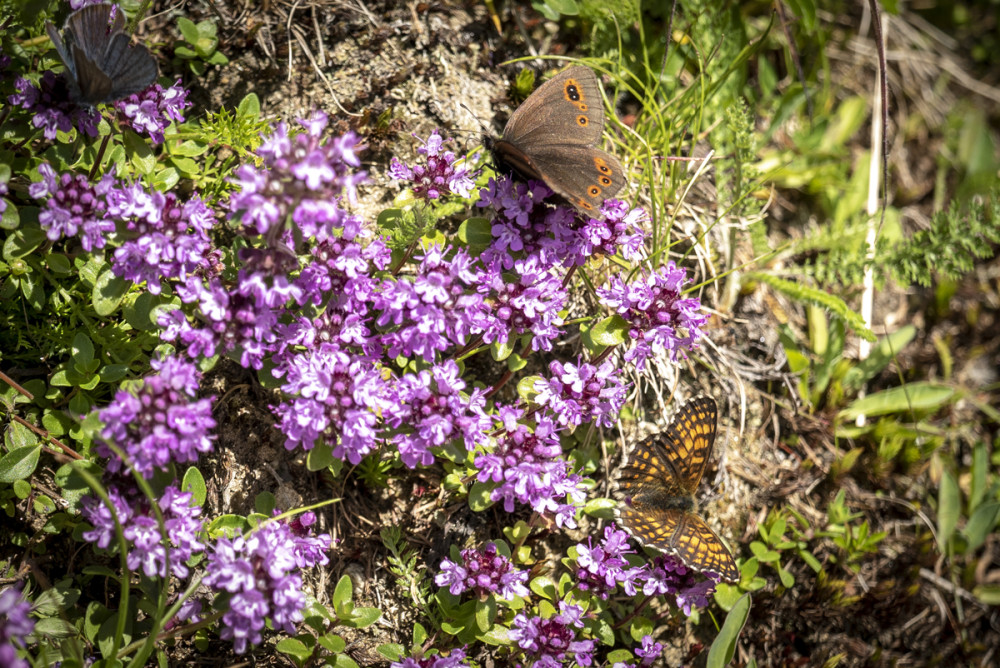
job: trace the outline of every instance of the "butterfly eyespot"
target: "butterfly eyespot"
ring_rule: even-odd
[[[592,205],[581,198],[576,200],[576,204],[582,208],[589,211],[593,209]]]
[[[576,104],[576,106],[580,111],[584,112],[588,111],[589,107],[587,104],[581,102]]]
[[[564,90],[567,99],[573,102],[578,102],[583,99],[575,80],[571,80],[566,83]]]
[[[593,197],[597,197],[601,192],[600,188],[596,186],[591,186],[588,190],[588,194],[589,194]]]
[[[602,185],[606,187],[610,186],[612,183],[611,179],[605,176],[606,177],[601,177],[600,181]]]
[[[581,115],[577,117],[577,123],[582,127],[586,126],[589,124],[589,120],[586,115]]]

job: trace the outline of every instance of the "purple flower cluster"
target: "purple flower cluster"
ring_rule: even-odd
[[[80,236],[81,246],[87,251],[103,248],[106,243],[105,235],[115,231],[115,225],[108,210],[107,197],[117,183],[113,173],[107,173],[95,186],[83,175],[67,173],[57,176],[54,169],[46,163],[41,163],[38,168],[43,180],[30,184],[29,195],[36,199],[47,198],[39,214],[39,222],[49,241],[56,241],[64,237]]]
[[[232,539],[220,538],[208,558],[205,584],[224,594],[226,612],[222,616],[221,638],[233,641],[234,651],[241,654],[246,651],[248,643],[254,645],[261,642],[266,619],[270,619],[275,627],[291,634],[295,633],[295,624],[303,620],[302,610],[307,604],[299,569],[328,563],[326,552],[331,541],[327,534],[315,536],[297,535],[288,524],[271,520],[248,535]]]
[[[430,136],[416,152],[426,158],[426,164],[407,165],[396,158],[392,158],[388,173],[390,177],[403,181],[411,181],[414,195],[418,198],[431,200],[451,194],[468,197],[474,185],[475,173],[469,169],[464,161],[456,161],[455,152],[443,150],[444,144],[453,140],[442,138],[438,130],[434,130]]]
[[[714,591],[715,581],[701,577],[694,571],[686,567],[679,558],[666,554],[655,557],[652,561],[633,568],[624,556],[635,553],[630,546],[628,534],[610,525],[605,528],[604,537],[597,547],[589,537],[586,544],[580,543],[575,546],[578,588],[605,599],[620,585],[625,593],[632,597],[641,591],[647,596],[660,595],[673,595],[679,608],[689,617],[693,608],[708,606],[707,596]]]
[[[130,127],[139,134],[148,134],[155,145],[163,142],[165,130],[173,120],[179,123],[184,121],[183,110],[192,104],[186,100],[188,92],[178,81],[167,89],[155,82],[142,92],[131,95],[113,103],[119,114],[119,122],[124,126]]]
[[[286,438],[285,448],[291,449],[300,446],[307,450],[313,448],[320,437],[335,445],[333,455],[357,465],[377,445],[379,413],[392,411],[395,407],[390,400],[391,387],[378,368],[364,358],[352,355],[333,343],[288,358],[274,373],[286,378],[282,389],[293,397],[273,409],[280,421],[278,426]]]
[[[116,443],[124,451],[133,469],[148,479],[172,463],[188,463],[197,461],[200,453],[209,452],[215,437],[210,433],[216,424],[211,412],[212,397],[195,400],[200,374],[193,364],[171,357],[161,360],[152,360],[151,365],[158,373],[147,378],[136,395],[120,389],[111,404],[100,412],[100,419],[106,425],[101,435],[105,440]],[[112,457],[108,466],[109,472],[116,473],[122,470],[123,462],[116,457]],[[102,456],[110,456],[111,452],[106,446],[99,446],[98,451]]]
[[[640,666],[652,666],[661,655],[663,650],[663,645],[655,641],[653,637],[647,634],[641,640],[641,646],[634,650],[635,654],[640,660]]]
[[[383,281],[373,303],[374,308],[381,311],[375,323],[386,332],[380,339],[389,357],[418,355],[428,362],[433,362],[435,353],[445,351],[455,345],[464,343],[475,328],[475,316],[487,310],[482,297],[474,293],[466,294],[476,278],[470,270],[471,258],[464,250],[454,250],[433,245],[423,253],[412,282],[406,277]]]
[[[165,328],[164,339],[181,343],[190,357],[208,356],[240,349],[242,365],[260,370],[268,353],[278,352],[284,348],[279,332],[308,339],[311,333],[303,330],[305,323],[281,324],[287,302],[302,304],[319,299],[313,288],[289,276],[298,269],[297,247],[304,238],[320,243],[342,238],[350,243],[360,232],[361,222],[337,206],[341,196],[354,197],[356,185],[366,174],[352,171],[360,164],[356,154],[357,136],[351,133],[324,142],[323,135],[329,117],[320,112],[300,121],[303,131],[293,134],[283,122],[277,126],[258,150],[264,166],[244,165],[237,169],[235,183],[240,189],[230,197],[231,216],[243,224],[242,234],[248,237],[262,235],[263,247],[249,246],[238,254],[243,265],[231,290],[214,275],[205,280],[191,274],[176,290],[184,303],[195,305],[201,322],[193,324],[180,309],[162,316],[160,324]],[[314,273],[308,275],[322,280],[322,274]],[[360,249],[347,242],[350,251]]]
[[[577,639],[577,629],[583,628],[583,608],[559,600],[559,612],[547,619],[538,616],[530,617],[521,612],[513,619],[513,626],[508,635],[523,651],[532,668],[556,668],[564,663],[569,654],[581,666],[591,666],[596,644],[593,639]]]
[[[603,303],[617,312],[629,324],[629,336],[636,344],[624,356],[625,361],[634,362],[639,370],[643,370],[647,359],[655,353],[667,353],[673,361],[686,350],[695,348],[703,333],[700,328],[709,318],[699,313],[700,302],[697,298],[681,299],[681,291],[687,281],[686,271],[671,261],[643,279],[627,285],[619,276],[612,276],[606,287],[596,290]]]
[[[493,244],[484,254],[484,262],[499,261],[506,269],[512,265],[514,256],[537,256],[544,266],[553,266],[582,252],[579,236],[574,228],[576,221],[573,211],[567,207],[552,207],[544,201],[554,194],[543,182],[530,181],[526,184],[504,178],[499,180],[491,179],[486,188],[480,189],[480,199],[476,203],[476,207],[492,207],[495,217],[492,221]]]
[[[460,437],[469,451],[488,440],[485,435],[491,423],[484,411],[486,401],[482,389],[475,389],[470,397],[461,393],[466,387],[456,362],[450,360],[429,370],[404,375],[394,389],[394,410],[386,417],[387,425],[400,431],[393,437],[404,464],[413,469],[419,464],[430,466],[435,460],[429,448],[444,445],[450,440]]]
[[[716,581],[704,578],[684,564],[680,559],[668,554],[663,554],[653,559],[649,564],[650,569],[643,577],[642,591],[646,596],[661,595],[671,595],[675,597],[677,607],[689,616],[694,608],[702,608],[708,606],[708,596],[714,592]]]
[[[417,658],[407,657],[400,661],[394,661],[390,663],[390,668],[466,668],[469,664],[466,663],[466,653],[461,649],[452,649],[447,657],[439,656],[433,656],[421,658]]]
[[[28,616],[32,605],[22,598],[22,592],[17,587],[10,587],[0,592],[0,666],[11,668],[29,668],[29,664],[26,660],[18,658],[17,647],[25,648],[25,637],[32,633],[34,629],[34,621]]]
[[[593,545],[592,538],[588,537],[586,546],[581,543],[576,545],[577,559],[577,587],[582,591],[591,592],[605,601],[620,583],[628,595],[634,596],[637,592],[635,582],[642,577],[646,566],[632,568],[624,556],[635,553],[630,546],[627,533],[617,530],[612,525],[605,528],[604,537],[598,546]]]
[[[481,600],[492,594],[496,594],[499,598],[509,601],[516,596],[525,597],[530,596],[525,584],[528,580],[528,572],[516,569],[508,557],[498,553],[495,544],[489,543],[483,549],[469,548],[461,551],[461,563],[457,563],[445,558],[440,565],[441,572],[435,577],[435,584],[441,587],[448,587],[450,593],[458,596],[470,590]]]
[[[595,254],[614,255],[620,253],[625,260],[636,262],[642,259],[643,245],[647,235],[641,226],[649,219],[647,213],[641,208],[629,209],[627,203],[613,198],[605,201],[600,210],[601,218],[589,218],[580,232],[586,241],[577,257],[577,264],[582,264],[591,256]]]
[[[59,131],[70,132],[74,127],[80,132],[92,137],[98,137],[98,127],[101,117],[96,109],[79,105],[71,99],[69,85],[64,75],[57,75],[48,69],[43,74],[37,87],[23,77],[18,77],[15,82],[16,93],[7,97],[10,104],[20,107],[32,114],[32,125],[43,130],[44,137],[50,141],[55,139]]]
[[[291,222],[303,237],[323,241],[334,236],[334,230],[345,227],[346,212],[337,205],[343,195],[353,202],[357,185],[367,177],[366,172],[354,170],[361,165],[356,152],[359,137],[351,132],[325,141],[323,136],[328,123],[328,115],[316,110],[311,117],[299,121],[302,131],[293,133],[283,121],[274,127],[256,153],[263,161],[261,168],[246,163],[236,170],[235,185],[239,188],[231,197],[231,209],[235,218],[241,220],[245,226],[264,236],[272,247],[283,237],[287,222]]]
[[[513,512],[515,501],[527,505],[540,514],[554,514],[558,526],[575,527],[576,504],[582,503],[586,497],[579,475],[570,473],[569,464],[563,456],[558,433],[559,427],[546,415],[539,416],[533,431],[520,421],[525,412],[519,407],[499,406],[498,413],[501,423],[500,432],[496,437],[496,445],[492,452],[478,455],[473,463],[479,470],[477,478],[480,482],[500,483],[491,493],[491,500],[495,502],[502,500],[506,511]],[[568,495],[573,503],[563,502]]]
[[[94,527],[82,534],[84,539],[105,550],[111,546],[116,534],[116,517],[130,548],[125,560],[131,570],[141,570],[147,577],[165,577],[170,573],[179,578],[187,577],[189,572],[186,562],[197,553],[204,551],[205,547],[198,537],[203,530],[203,524],[199,517],[202,508],[192,504],[193,495],[170,485],[158,496],[157,504],[164,520],[165,537],[161,532],[156,515],[147,498],[132,485],[109,485],[107,493],[114,510],[110,509],[97,497],[87,495],[81,500],[83,517]]]
[[[208,234],[215,224],[213,213],[196,193],[185,202],[181,202],[173,192],[150,191],[137,183],[110,190],[107,195],[107,212],[117,219],[125,222],[123,232],[130,240],[124,242],[114,253],[113,271],[117,275],[138,284],[144,281],[151,294],[160,294],[162,279],[182,280],[204,265],[211,246]]]
[[[551,378],[536,380],[534,388],[538,394],[534,400],[537,404],[547,407],[558,423],[564,426],[577,426],[594,421],[597,425],[609,428],[614,426],[626,398],[627,386],[621,379],[623,372],[608,359],[598,367],[582,362],[575,365],[569,363],[563,364],[558,361],[550,362]]]

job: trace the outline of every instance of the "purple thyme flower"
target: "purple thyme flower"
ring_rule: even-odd
[[[644,369],[646,360],[654,353],[666,352],[673,361],[687,349],[696,348],[698,340],[702,335],[701,327],[708,320],[708,316],[699,314],[700,301],[696,298],[681,299],[681,290],[687,281],[685,270],[678,267],[671,261],[644,279],[626,285],[618,275],[612,276],[607,286],[596,290],[603,303],[613,309],[629,323],[629,337],[636,343],[624,356],[625,361],[634,361],[639,370]]]
[[[605,528],[604,537],[599,546],[593,546],[592,537],[588,537],[586,545],[580,543],[576,544],[578,588],[583,591],[590,591],[605,601],[620,583],[628,595],[636,595],[635,581],[641,577],[645,568],[631,568],[624,555],[636,553],[630,547],[627,533],[609,525]]]
[[[469,548],[461,551],[461,564],[444,559],[440,566],[441,571],[435,578],[435,584],[442,587],[447,586],[451,594],[458,596],[470,590],[481,600],[492,594],[497,594],[500,599],[511,601],[515,596],[528,597],[529,592],[525,585],[528,580],[528,572],[517,569],[507,556],[498,553],[495,544],[489,543],[483,549]]]
[[[347,214],[337,205],[343,195],[353,202],[357,185],[368,176],[364,171],[353,172],[360,164],[357,154],[358,136],[351,132],[325,141],[321,139],[329,118],[322,112],[316,110],[310,118],[298,120],[304,131],[292,135],[286,123],[278,123],[256,151],[264,164],[260,168],[247,164],[237,168],[234,183],[240,190],[232,194],[230,203],[234,218],[271,241],[279,240],[287,221],[293,222],[302,238],[323,241],[337,235],[334,231],[344,227]]]
[[[68,173],[57,176],[53,168],[45,162],[38,167],[42,180],[29,185],[29,195],[36,199],[47,198],[39,214],[39,222],[49,241],[56,241],[62,238],[75,236],[79,233],[82,247],[87,251],[103,248],[106,242],[105,235],[115,232],[115,222],[110,218],[106,200],[115,185],[114,173],[108,173],[96,184],[91,184],[84,175]]]
[[[404,464],[412,469],[419,465],[429,466],[435,462],[429,448],[443,446],[452,439],[461,438],[468,451],[487,441],[485,434],[491,423],[484,411],[486,401],[482,389],[475,389],[469,397],[462,393],[466,386],[460,375],[459,367],[453,359],[415,374],[405,374],[394,387],[393,402],[397,407],[385,420],[389,426],[400,431],[391,438],[398,448]]]
[[[563,321],[558,312],[566,305],[567,295],[561,279],[543,267],[537,255],[514,260],[513,270],[514,280],[509,282],[505,273],[497,263],[478,275],[478,290],[487,301],[472,316],[476,325],[482,332],[483,340],[488,343],[499,342],[504,343],[529,331],[532,335],[531,350],[550,350],[554,339],[560,335]]]
[[[69,132],[75,127],[80,132],[92,137],[98,137],[98,126],[101,116],[96,109],[79,105],[71,100],[70,88],[64,75],[57,75],[51,70],[44,72],[37,88],[21,76],[15,80],[16,93],[7,97],[10,104],[18,106],[33,114],[32,126],[43,129],[44,137],[50,141],[55,140],[58,131]]]
[[[591,639],[578,640],[575,628],[583,628],[582,616],[583,608],[559,600],[559,613],[547,619],[538,616],[530,617],[521,612],[513,619],[513,628],[509,632],[510,639],[516,642],[533,668],[554,668],[563,664],[569,654],[573,654],[573,658],[580,666],[591,666],[596,643]]]
[[[413,182],[412,190],[416,197],[430,200],[451,194],[456,194],[462,197],[468,197],[474,185],[475,173],[469,169],[464,160],[458,162],[453,151],[442,151],[444,144],[452,142],[451,138],[443,139],[438,130],[434,130],[430,136],[416,152],[426,157],[426,165],[418,164],[411,167],[402,162],[397,158],[392,158],[389,173],[390,177],[400,180]]]
[[[131,127],[136,133],[149,135],[155,145],[163,142],[165,130],[173,120],[179,123],[184,121],[183,110],[192,104],[186,100],[188,91],[182,87],[179,80],[174,85],[166,88],[155,82],[142,92],[136,93],[115,102],[114,105],[119,113],[119,122],[124,126]]]
[[[642,227],[649,217],[642,208],[629,209],[627,203],[614,199],[607,199],[600,209],[601,219],[589,218],[580,231],[585,242],[579,245],[580,253],[576,260],[576,264],[582,265],[592,256],[599,253],[606,255],[614,255],[619,252],[624,259],[633,262],[641,261],[644,240],[647,236]]]
[[[196,304],[201,327],[193,325],[181,308],[162,313],[158,322],[163,329],[160,336],[165,341],[179,341],[187,356],[194,360],[200,356],[211,357],[218,352],[227,353],[238,347],[241,351],[240,363],[246,368],[262,369],[265,355],[274,348],[277,337],[278,311],[259,304],[254,296],[229,291],[216,276],[205,283],[196,275],[189,275],[186,282],[174,287],[183,304]],[[247,286],[247,292],[254,290],[254,286]]]
[[[541,267],[552,267],[580,254],[581,239],[575,229],[577,222],[573,210],[565,206],[552,206],[544,201],[554,193],[541,181],[530,181],[526,184],[503,178],[498,180],[491,179],[486,188],[480,190],[480,199],[475,205],[479,207],[492,207],[497,215],[492,221],[493,244],[483,253],[483,261],[487,264],[497,263],[506,271],[513,266],[515,256],[537,257]]]
[[[375,323],[386,332],[380,337],[389,357],[418,355],[431,364],[435,359],[435,354],[465,343],[475,330],[474,315],[488,310],[481,296],[470,290],[476,279],[471,270],[472,259],[465,250],[433,245],[417,258],[420,262],[416,275],[384,280],[378,293],[374,296],[373,307],[380,312]]]
[[[323,562],[310,558],[302,561],[305,554],[316,555],[316,548],[310,548],[307,553],[301,550],[301,537],[297,538],[288,525],[277,521],[263,523],[255,532],[234,539],[220,538],[208,558],[204,583],[216,590],[229,601],[222,622],[221,638],[233,641],[235,653],[245,653],[248,644],[259,644],[262,639],[261,634],[266,618],[270,618],[275,628],[294,634],[295,624],[303,620],[303,610],[306,603],[299,563],[310,565]],[[329,536],[324,534],[313,539],[323,544],[323,552],[329,544]]]
[[[474,464],[479,470],[478,481],[500,483],[491,493],[491,500],[495,502],[503,500],[505,511],[513,513],[516,501],[527,505],[540,514],[552,513],[559,526],[575,527],[576,504],[582,503],[586,495],[581,485],[581,476],[570,473],[570,465],[563,457],[557,426],[549,416],[543,413],[536,417],[537,423],[533,431],[520,422],[525,412],[520,408],[501,405],[496,413],[503,423],[493,451],[476,456]],[[568,495],[573,503],[564,503]]]
[[[648,596],[657,595],[674,595],[677,606],[689,617],[694,607],[702,608],[708,605],[708,596],[714,592],[716,584],[715,580],[702,578],[697,572],[689,568],[678,558],[669,554],[664,554],[654,558],[648,565],[648,571],[644,565],[642,574],[636,579],[636,583],[641,585],[643,593]]]
[[[394,661],[390,663],[390,668],[467,668],[466,657],[465,652],[461,649],[452,649],[447,657],[437,655],[420,658],[407,657],[399,661]]]
[[[627,386],[621,381],[622,371],[607,359],[600,367],[581,362],[576,365],[554,361],[550,362],[551,379],[537,379],[534,388],[538,394],[534,400],[537,404],[548,407],[558,423],[564,426],[577,426],[593,421],[600,426],[609,428],[614,426],[626,397]]]
[[[641,642],[641,647],[635,649],[634,652],[639,659],[641,666],[651,666],[659,658],[663,650],[663,645],[655,641],[653,637],[647,634],[642,637]]]
[[[293,397],[272,409],[281,420],[277,426],[286,437],[285,448],[290,449],[300,446],[307,450],[312,448],[318,439],[323,438],[335,445],[333,455],[356,464],[375,448],[379,436],[378,414],[388,415],[398,408],[389,401],[390,387],[379,368],[363,357],[354,356],[332,344],[324,344],[314,350],[291,356],[274,370],[275,377],[286,377],[282,390]]]
[[[160,294],[162,279],[183,280],[203,264],[211,246],[208,233],[215,223],[212,212],[196,193],[183,204],[172,191],[165,193],[147,189],[138,183],[110,191],[108,199],[108,213],[125,223],[126,235],[132,239],[124,242],[114,253],[114,274],[138,284],[145,281],[151,294]]]
[[[103,549],[113,545],[116,530],[115,517],[121,525],[124,536],[130,547],[126,560],[129,569],[142,571],[147,577],[166,577],[170,573],[179,578],[186,578],[190,572],[185,563],[197,553],[203,552],[205,547],[198,537],[204,529],[203,522],[199,517],[202,508],[192,504],[193,495],[172,486],[167,486],[156,501],[163,517],[168,545],[164,545],[164,538],[148,499],[133,485],[124,488],[112,483],[107,486],[108,496],[115,509],[113,514],[97,496],[85,495],[81,501],[83,517],[94,527],[83,533],[83,538]],[[121,478],[127,484],[132,482]]]
[[[171,357],[161,360],[151,360],[151,366],[159,373],[145,378],[142,386],[135,395],[120,389],[116,395],[114,402],[100,412],[99,416],[105,426],[100,435],[106,440],[116,443],[127,455],[133,468],[146,478],[151,478],[158,470],[163,469],[173,462],[186,463],[196,462],[200,453],[211,451],[215,436],[210,433],[216,424],[211,414],[212,397],[194,400],[201,374],[193,365],[178,358]],[[107,468],[113,472],[121,471],[124,464],[116,457],[111,457]],[[103,456],[111,456],[111,451],[105,446],[98,446],[98,452]]]
[[[29,668],[29,664],[26,660],[18,658],[17,647],[25,648],[25,637],[34,632],[35,622],[28,616],[32,605],[23,599],[21,590],[16,587],[10,587],[0,592],[0,666],[12,668]]]

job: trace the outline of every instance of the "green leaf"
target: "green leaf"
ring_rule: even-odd
[[[108,267],[98,278],[93,288],[92,295],[92,303],[96,312],[100,315],[106,317],[114,313],[118,308],[122,300],[127,293],[132,284],[117,276]]]
[[[0,483],[12,483],[17,480],[26,479],[32,474],[37,466],[41,451],[41,446],[26,446],[13,449],[0,459]]]
[[[838,413],[838,419],[845,421],[852,421],[860,415],[877,416],[897,413],[908,414],[911,409],[915,411],[936,410],[950,403],[955,396],[955,390],[950,386],[929,382],[915,382],[876,393],[857,400]]]
[[[181,487],[182,491],[192,493],[193,499],[196,505],[203,506],[207,497],[207,487],[203,476],[198,468],[192,466],[187,469],[184,474]]]
[[[540,597],[550,600],[555,600],[558,596],[555,582],[550,576],[542,575],[532,579],[529,584],[530,590]]]
[[[625,343],[628,339],[629,324],[620,315],[613,315],[597,322],[590,328],[583,331],[583,341],[589,350],[596,352],[604,348]]]
[[[389,660],[397,662],[400,661],[403,656],[405,649],[403,645],[395,643],[387,643],[377,646],[375,651]]]
[[[1000,584],[988,584],[975,587],[972,592],[977,599],[984,604],[993,606],[1000,605]]]
[[[913,339],[916,333],[916,327],[912,325],[906,325],[888,336],[880,339],[877,345],[873,348],[868,357],[850,368],[845,375],[843,381],[845,388],[857,390],[884,369]]]
[[[748,618],[751,605],[751,598],[748,592],[736,604],[728,614],[720,632],[713,642],[708,654],[706,664],[707,668],[723,668],[729,665],[734,656],[740,634]]]
[[[476,481],[472,486],[469,492],[468,499],[469,507],[475,512],[483,512],[493,504],[490,499],[490,495],[494,486],[490,484]]]
[[[461,242],[470,247],[483,248],[488,247],[492,242],[492,225],[489,219],[478,217],[473,217],[462,222],[458,231],[458,237]]]
[[[490,346],[491,355],[494,361],[503,361],[514,352],[514,348],[515,340],[509,338],[507,342],[501,342],[497,341]]]
[[[339,612],[345,604],[351,602],[353,595],[353,586],[349,576],[343,575],[337,584],[332,599],[333,607]]]
[[[40,245],[46,241],[45,233],[40,226],[32,225],[33,226],[22,227],[12,234],[8,235],[3,247],[3,258],[8,262],[26,257],[35,251]]]
[[[957,482],[949,471],[944,471],[942,477],[939,490],[938,505],[938,543],[939,549],[943,554],[947,554],[946,548],[957,526],[961,505],[961,495]]]
[[[335,460],[333,456],[333,449],[327,442],[323,441],[316,445],[313,449],[308,452],[306,462],[308,471],[314,472],[327,469]]]
[[[535,388],[536,382],[544,380],[540,375],[532,375],[520,379],[517,386],[518,396],[522,398],[525,402],[530,402],[540,393]]]
[[[971,551],[979,548],[993,531],[1000,517],[1000,503],[995,502],[981,504],[972,514],[962,532],[967,537],[968,543],[967,550]]]
[[[123,142],[126,152],[130,159],[131,164],[142,174],[146,176],[151,176],[156,165],[156,156],[151,147],[146,140],[134,132],[127,130],[122,133]]]
[[[277,651],[293,657],[297,665],[302,665],[312,654],[312,650],[301,641],[296,638],[284,638],[276,644]]]
[[[248,93],[240,102],[237,108],[240,117],[250,120],[257,120],[260,116],[260,102],[258,96],[254,93]]]

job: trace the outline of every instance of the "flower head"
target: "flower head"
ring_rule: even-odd
[[[444,144],[453,140],[442,138],[438,130],[434,131],[416,152],[425,158],[426,164],[407,165],[394,157],[391,162],[389,175],[398,180],[411,181],[414,195],[419,198],[430,200],[453,194],[463,197],[468,197],[474,184],[474,173],[463,160],[456,160],[455,152],[443,150]]]
[[[509,558],[497,552],[496,546],[490,542],[482,549],[470,548],[461,551],[461,564],[447,559],[443,560],[440,567],[441,571],[435,578],[435,583],[442,587],[447,586],[451,594],[459,595],[470,590],[483,601],[488,595],[495,594],[501,599],[510,600],[516,596],[527,597],[529,592],[525,585],[528,579],[528,573],[514,567]]]
[[[709,318],[697,312],[701,303],[697,298],[681,299],[681,290],[687,281],[686,272],[671,261],[643,279],[627,285],[619,276],[612,276],[607,286],[596,291],[602,302],[613,309],[629,323],[629,336],[634,342],[634,347],[623,356],[626,361],[634,361],[638,369],[643,370],[647,359],[656,352],[666,352],[673,361],[686,350],[695,348],[702,335],[701,327]]]
[[[91,137],[97,137],[100,114],[95,108],[79,105],[71,99],[71,90],[65,75],[57,75],[48,69],[42,76],[37,87],[25,78],[18,77],[15,82],[16,93],[7,97],[10,104],[18,106],[33,114],[32,125],[43,130],[44,137],[50,141],[55,139],[58,131],[69,132],[75,127],[78,131]]]

